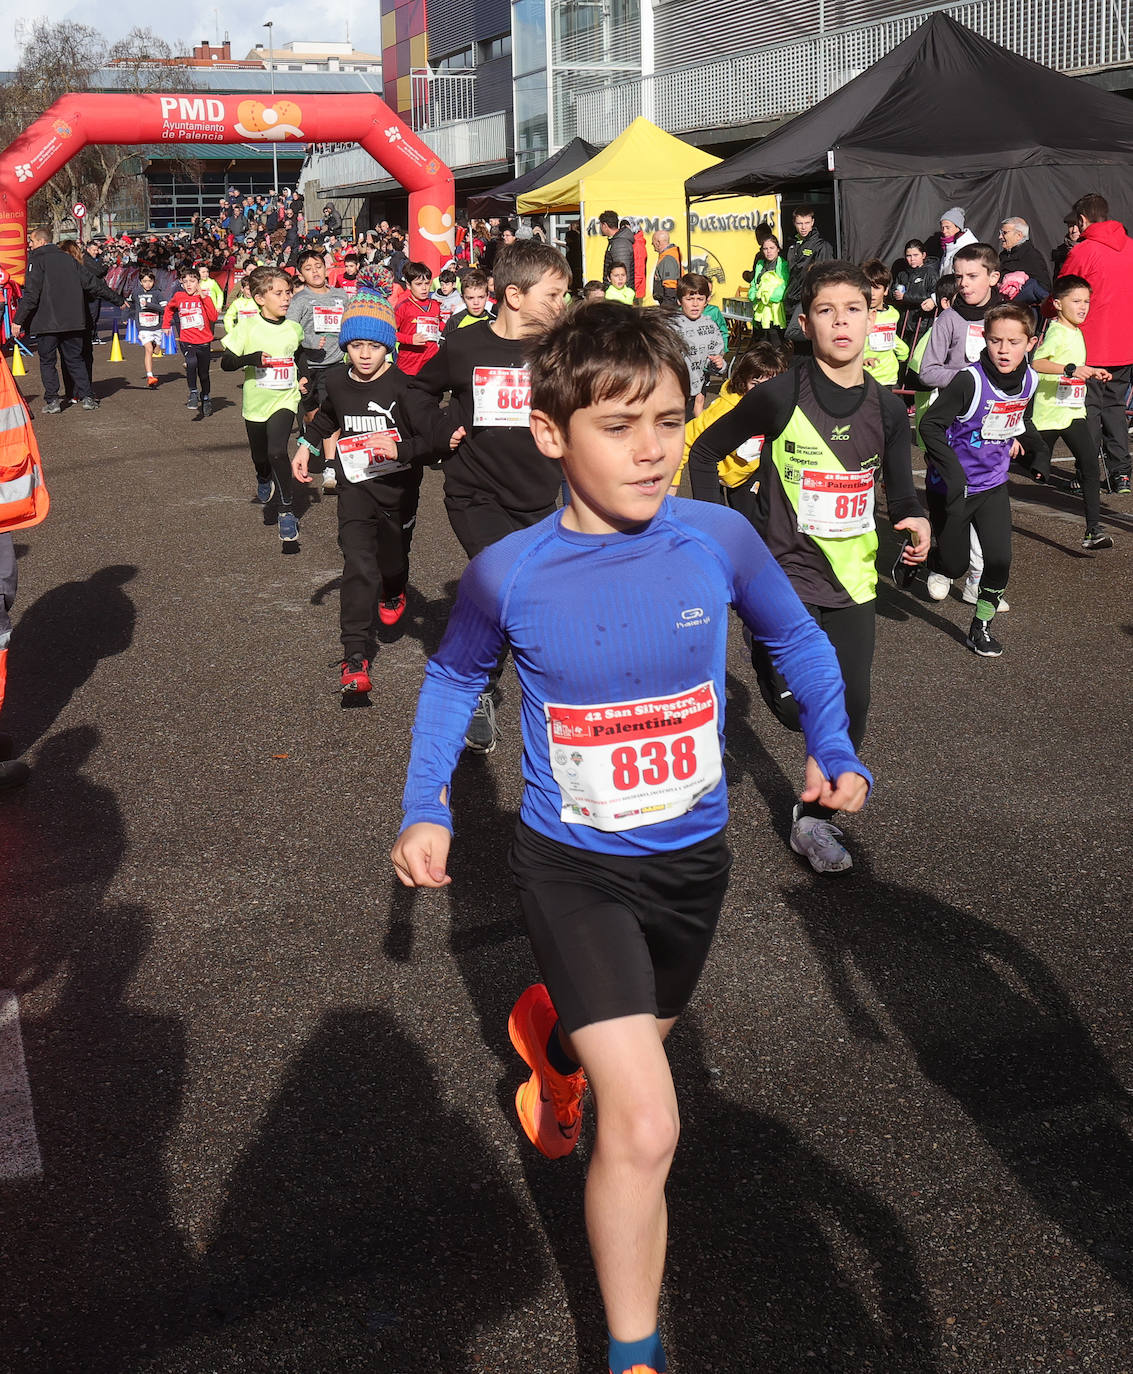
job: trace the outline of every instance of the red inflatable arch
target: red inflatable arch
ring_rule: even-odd
[[[369,95],[276,95],[264,100],[250,96],[225,96],[199,92],[187,94],[70,94],[63,96],[0,155],[0,266],[22,285],[26,272],[28,199],[75,154],[88,144],[245,143],[280,141],[357,142],[409,191],[409,255],[436,269],[452,255],[455,227],[453,174],[379,98]]]

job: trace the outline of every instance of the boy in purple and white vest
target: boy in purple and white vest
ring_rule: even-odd
[[[985,557],[978,585],[975,613],[966,642],[980,656],[999,656],[1003,646],[991,636],[989,628],[1007,585],[1011,559],[1011,515],[1007,484],[1009,462],[1021,449],[1017,437],[1025,432],[1038,375],[1027,365],[1027,354],[1035,346],[1033,314],[1027,307],[1013,303],[992,307],[984,318],[985,347],[977,362],[954,376],[923,416],[920,432],[928,460],[926,495],[936,546],[929,558],[929,569],[951,579],[961,575],[968,563],[970,529],[975,528]]]

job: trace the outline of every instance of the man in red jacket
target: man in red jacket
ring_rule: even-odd
[[[1099,194],[1091,193],[1078,200],[1072,208],[1081,230],[1081,239],[1068,251],[1061,274],[1078,275],[1090,282],[1092,290],[1089,314],[1082,325],[1089,365],[1106,369],[1113,377],[1109,382],[1087,381],[1087,416],[1096,443],[1105,445],[1105,457],[1111,488],[1118,496],[1131,494],[1131,467],[1125,399],[1133,377],[1133,243],[1120,222],[1110,219],[1107,201]]]

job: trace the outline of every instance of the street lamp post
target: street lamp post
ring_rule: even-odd
[[[268,61],[270,92],[273,98],[275,93],[274,79],[273,26],[273,21],[268,21],[263,25],[268,31],[269,38],[268,55]],[[273,177],[273,194],[279,196],[278,158],[277,145],[273,138],[272,145]]]

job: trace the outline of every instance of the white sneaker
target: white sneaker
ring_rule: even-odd
[[[793,822],[790,840],[790,846],[795,853],[805,856],[814,870],[819,873],[834,873],[846,871],[852,867],[852,857],[841,842],[842,831],[831,823],[817,818],[800,815],[801,805],[796,805],[793,811]]]
[[[322,491],[333,491],[337,489],[337,483],[335,471],[332,466],[324,469],[322,476]]]
[[[962,592],[962,598],[965,603],[975,605],[978,600],[978,583],[966,579]],[[1000,597],[997,613],[1005,613],[1011,608],[1005,597]]]
[[[947,597],[951,589],[952,583],[950,579],[939,573],[928,573],[926,580],[926,587],[929,597],[935,601],[941,601]]]

